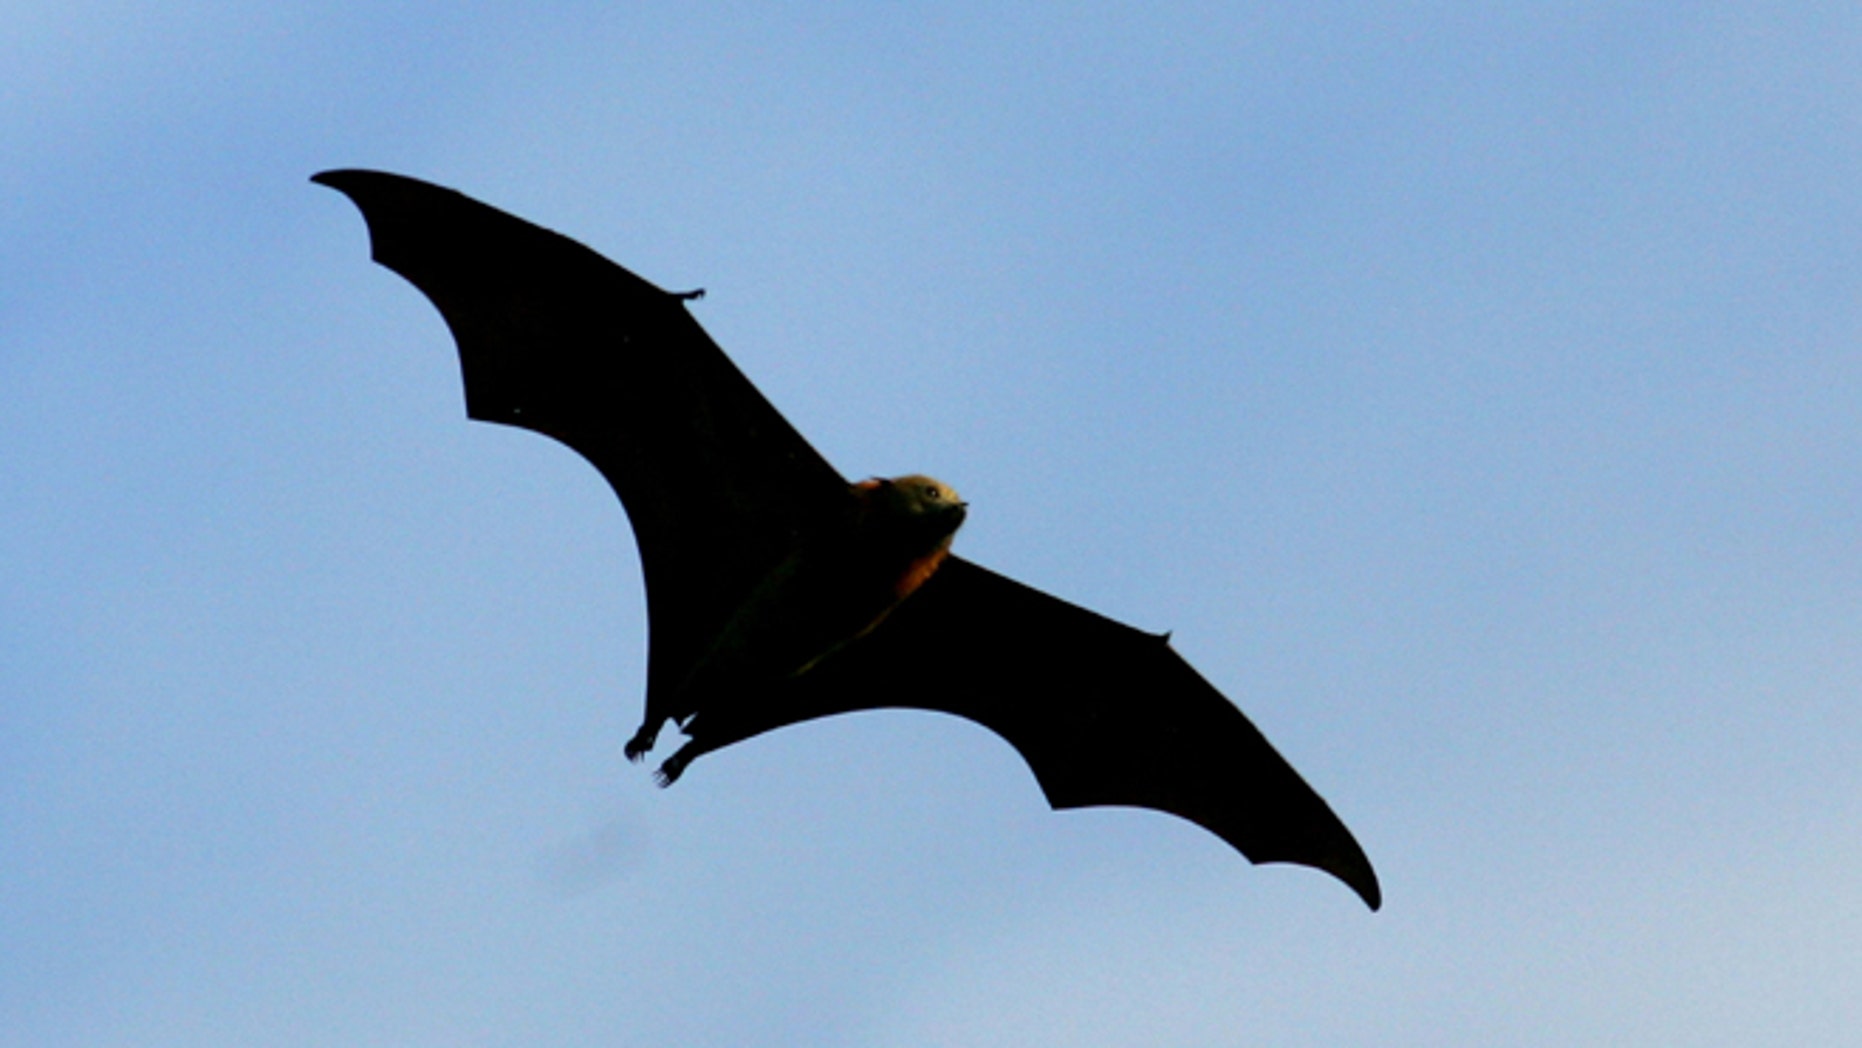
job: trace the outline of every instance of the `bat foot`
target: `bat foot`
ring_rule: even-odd
[[[624,745],[623,753],[630,762],[639,763],[655,744],[657,732],[644,726]]]
[[[662,788],[668,787],[679,779],[691,759],[688,746],[676,752],[665,761],[653,775],[656,785]]]

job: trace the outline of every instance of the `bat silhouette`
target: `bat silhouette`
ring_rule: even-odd
[[[611,484],[632,523],[640,549],[650,628],[645,721],[626,751],[638,759],[667,719],[678,723],[688,740],[660,769],[661,783],[670,783],[699,755],[786,725],[859,709],[910,708],[957,714],[1000,734],[1023,756],[1052,807],[1139,806],[1176,814],[1213,832],[1253,861],[1306,864],[1337,876],[1375,910],[1382,902],[1376,875],[1348,829],[1243,714],[1173,651],[1166,641],[1041,592],[945,552],[965,508],[947,486],[920,476],[848,484],[768,403],[691,317],[685,302],[702,294],[665,292],[580,244],[442,187],[379,171],[337,170],[312,179],[346,194],[363,212],[375,260],[410,281],[436,305],[458,344],[468,416],[545,433],[585,456]]]

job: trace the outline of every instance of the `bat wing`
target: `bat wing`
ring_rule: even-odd
[[[573,241],[447,189],[398,175],[343,169],[318,174],[312,180],[343,192],[360,208],[370,232],[373,259],[409,280],[436,305],[458,344],[469,417],[534,430],[559,440],[587,458],[610,483],[628,513],[639,543],[652,638],[647,698],[673,691],[740,601],[823,515],[845,511],[847,484],[755,389],[691,317],[683,301]]]
[[[858,709],[913,708],[951,713],[974,721],[1001,735],[1025,758],[1052,807],[1137,806],[1176,814],[1215,833],[1256,863],[1287,862],[1315,867],[1337,876],[1375,910],[1382,903],[1379,884],[1369,861],[1343,822],[1239,710],[1174,651],[1163,636],[1145,633],[953,556],[874,633],[812,670],[772,701],[708,722],[702,712],[687,729],[703,750],[785,724]]]

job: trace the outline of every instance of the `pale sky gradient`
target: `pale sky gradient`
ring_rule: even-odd
[[[1862,8],[1849,4],[1094,4],[1090,5],[11,3],[0,36],[0,1045],[1480,1045],[1844,1043],[1862,1024]],[[961,553],[1142,628],[1161,630],[1259,724],[1354,829],[1384,880],[1383,913],[1311,870],[1251,866],[1209,834],[1155,812],[1051,813],[1013,750],[973,724],[923,713],[870,714],[783,731],[707,757],[665,793],[619,754],[639,717],[645,637],[636,557],[621,509],[585,462],[537,435],[467,422],[447,331],[419,293],[372,262],[355,208],[307,177],[336,166],[378,167],[444,183],[577,238],[666,287],[707,287],[694,312],[779,408],[847,475],[934,472],[973,503]]]

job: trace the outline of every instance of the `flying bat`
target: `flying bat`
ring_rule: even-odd
[[[666,292],[578,243],[445,188],[387,173],[337,169],[313,177],[352,199],[368,224],[373,259],[409,280],[435,304],[458,344],[468,417],[530,429],[562,442],[592,462],[618,496],[638,538],[650,633],[644,724],[625,749],[636,760],[652,748],[661,725],[675,722],[687,739],[657,772],[663,786],[677,779],[697,756],[780,727],[857,709],[910,708],[954,714],[993,730],[1022,754],[1052,807],[1137,806],[1172,813],[1210,830],[1256,863],[1300,863],[1334,874],[1375,910],[1382,900],[1373,868],[1344,824],[1243,714],[1157,635],[1140,631],[997,574],[948,552],[968,507],[947,484],[920,475],[849,483],[770,405],[692,318],[686,303],[703,292]]]

